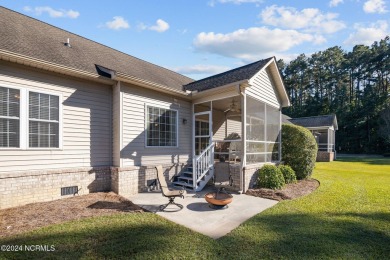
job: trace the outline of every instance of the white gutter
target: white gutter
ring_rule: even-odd
[[[68,75],[85,79],[93,80],[98,82],[112,85],[114,81],[121,81],[141,86],[147,88],[166,93],[186,99],[190,100],[191,98],[190,93],[176,89],[170,88],[166,86],[152,82],[144,80],[119,72],[111,72],[111,79],[101,76],[98,74],[89,72],[50,62],[15,53],[8,51],[4,50],[0,50],[0,60],[3,60],[21,64],[36,68],[42,69],[66,75]]]
[[[147,88],[154,90],[155,90],[173,95],[190,100],[191,99],[191,95],[187,92],[172,88],[159,84],[149,81],[145,80],[120,72],[116,72],[115,75],[112,75],[112,79],[133,84]]]
[[[223,99],[227,97],[231,97],[228,95],[233,95],[233,93],[235,93],[234,95],[240,95],[240,93],[245,87],[249,86],[248,81],[249,80],[243,80],[231,83],[221,86],[215,88],[209,89],[202,91],[193,91],[192,94],[192,99],[194,104],[206,102],[211,100],[215,101],[216,100]]]

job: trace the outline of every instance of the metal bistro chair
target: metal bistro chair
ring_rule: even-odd
[[[214,168],[215,172],[214,173],[214,179],[215,191],[207,193],[205,196],[206,201],[209,203],[209,207],[213,209],[220,209],[227,208],[232,201],[233,197],[226,189],[228,186],[232,186],[232,178],[230,172],[229,162],[217,162]]]
[[[169,189],[164,175],[162,166],[160,165],[156,166],[157,174],[158,179],[161,187],[162,194],[163,196],[168,198],[169,202],[166,204],[160,205],[160,211],[164,211],[169,205],[176,205],[179,209],[177,210],[181,210],[184,206],[181,204],[175,203],[174,200],[176,197],[180,197],[184,199],[184,197],[186,194],[186,190],[182,189],[183,190],[177,190]]]
[[[230,173],[230,163],[228,162],[220,162],[215,164],[214,183],[214,185],[218,193],[222,191],[222,192],[227,193],[226,189],[227,187],[231,187],[233,185],[233,181],[232,177]]]

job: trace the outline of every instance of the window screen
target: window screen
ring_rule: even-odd
[[[20,90],[3,87],[0,87],[0,147],[4,147],[17,148],[20,146]]]
[[[52,148],[59,148],[59,97],[53,95],[45,94],[34,92],[29,92],[29,147]]]

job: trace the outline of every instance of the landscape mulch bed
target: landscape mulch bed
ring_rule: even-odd
[[[23,206],[0,210],[0,238],[28,231],[45,226],[88,217],[97,216],[109,215],[121,212],[143,212],[142,208],[134,204],[130,201],[112,192],[105,193],[103,192],[87,194],[64,199],[47,202],[34,203]]]
[[[245,194],[269,199],[277,200],[278,201],[292,199],[300,197],[309,194],[315,190],[319,187],[319,182],[314,179],[307,179],[305,180],[301,180],[296,183],[291,184],[287,184],[283,189],[279,190],[275,190],[264,188],[253,189],[249,189]]]

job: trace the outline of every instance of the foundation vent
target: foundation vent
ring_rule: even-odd
[[[68,187],[62,187],[61,190],[61,196],[70,195],[74,195],[78,193],[78,186],[72,186]]]

